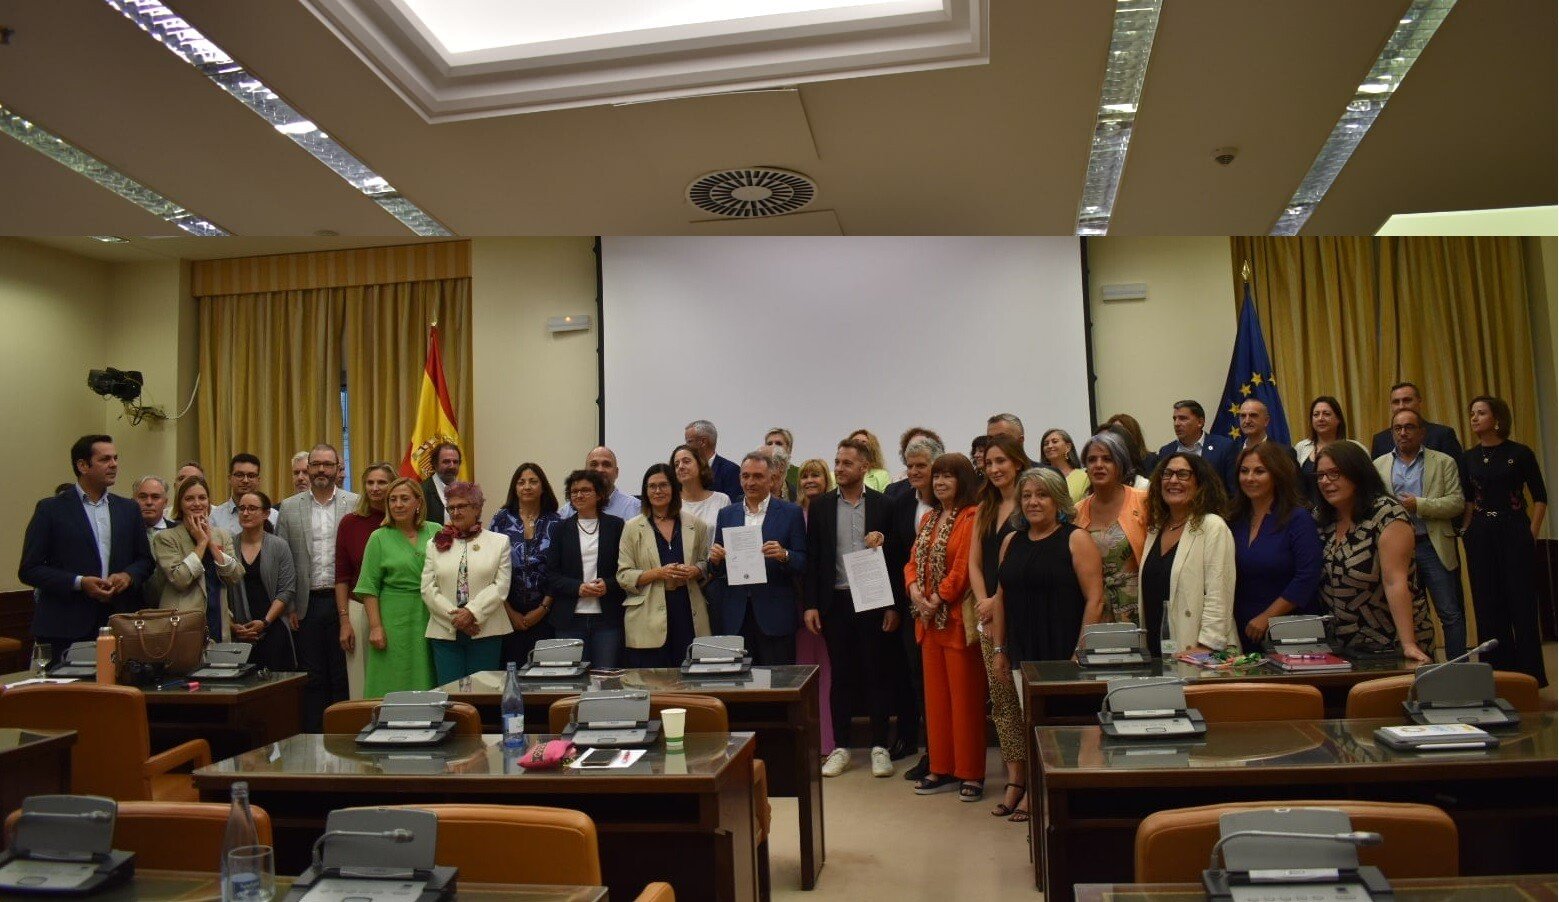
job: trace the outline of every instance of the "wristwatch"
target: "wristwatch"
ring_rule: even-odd
[[[997,645],[993,647],[993,654],[1006,654],[1006,650],[1005,646]]]

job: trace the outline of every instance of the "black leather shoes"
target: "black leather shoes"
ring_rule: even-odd
[[[927,755],[922,755],[918,763],[913,767],[907,770],[903,775],[905,780],[917,781],[923,779],[930,771],[929,758]]]
[[[900,760],[909,756],[919,749],[910,745],[903,739],[894,742],[890,747],[889,752],[890,759],[895,761]]]

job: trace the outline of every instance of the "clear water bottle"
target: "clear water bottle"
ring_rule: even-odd
[[[517,670],[517,663],[512,661],[507,664],[507,668],[500,706],[502,720],[503,746],[510,748],[522,748],[525,744],[525,710]]]
[[[231,902],[259,898],[260,890],[258,875],[251,873],[230,873],[229,854],[236,849],[258,845],[258,833],[250,807],[248,786],[246,782],[238,782],[233,785],[231,807],[222,847],[221,884],[223,902]]]
[[[1160,651],[1163,658],[1167,661],[1172,659],[1176,653],[1175,645],[1171,635],[1171,621],[1169,611],[1166,605],[1161,617]]]

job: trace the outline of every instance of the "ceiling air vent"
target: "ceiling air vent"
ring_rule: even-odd
[[[728,218],[760,218],[792,213],[807,207],[816,196],[816,185],[809,177],[793,171],[762,167],[750,167],[707,173],[692,181],[687,188],[687,197],[690,203],[702,211]]]

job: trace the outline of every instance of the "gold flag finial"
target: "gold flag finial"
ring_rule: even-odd
[[[436,328],[438,322],[435,316],[430,322],[430,328]],[[1247,264],[1247,271],[1248,269],[1248,262]],[[1248,280],[1248,274],[1247,276],[1247,282]]]
[[[1247,258],[1243,263],[1241,272],[1243,282],[1249,284],[1252,279],[1252,267],[1250,262]]]

